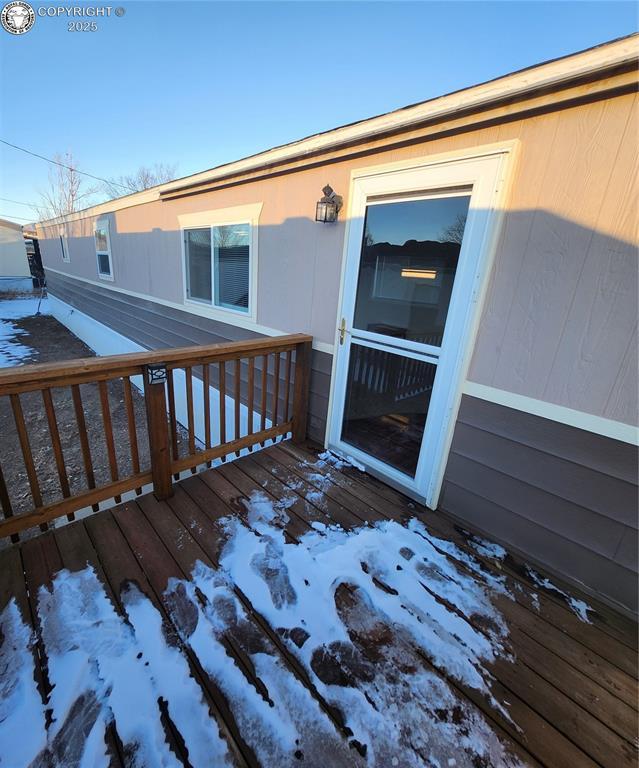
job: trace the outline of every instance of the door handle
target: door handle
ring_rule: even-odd
[[[346,327],[346,323],[345,318],[342,318],[341,323],[339,329],[339,345],[343,345],[345,339],[346,331],[347,333]]]

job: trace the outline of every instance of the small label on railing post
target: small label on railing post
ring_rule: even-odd
[[[146,366],[147,384],[164,384],[167,380],[167,371],[166,364],[162,363],[150,364]]]

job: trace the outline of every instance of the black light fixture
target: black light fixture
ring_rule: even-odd
[[[322,190],[324,194],[322,198],[316,204],[316,222],[329,223],[337,221],[338,214],[343,204],[342,197],[336,194],[330,185],[327,184]]]

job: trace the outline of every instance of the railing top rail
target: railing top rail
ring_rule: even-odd
[[[304,334],[291,334],[232,342],[223,342],[209,345],[172,348],[92,358],[82,358],[62,363],[43,363],[0,369],[0,394],[79,383],[142,373],[144,365],[164,363],[169,369],[191,364],[199,364],[292,348],[298,344],[312,342],[312,336]]]

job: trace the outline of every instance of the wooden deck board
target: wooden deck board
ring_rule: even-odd
[[[539,600],[539,610],[535,611],[553,625],[607,659],[631,676],[636,678],[638,669],[636,646],[636,627],[623,616],[614,614],[609,608],[587,596],[580,596],[596,609],[590,624],[584,623],[567,607],[566,602],[549,591],[544,591],[525,575],[525,570],[518,560],[509,555],[500,567],[500,571],[511,577],[514,583],[518,583],[522,586],[514,591],[526,607],[533,608],[531,596],[534,592]],[[378,480],[352,467],[347,467],[338,472],[330,472],[330,477],[337,482],[348,482],[348,489],[361,496],[363,486],[369,503],[392,514],[408,517],[416,516],[435,532],[466,550],[494,570],[494,562],[469,547],[468,539],[447,516],[427,510]],[[317,454],[286,442],[278,445],[284,450],[314,465],[317,461]],[[553,579],[558,586],[573,594],[575,590]],[[613,623],[609,617],[613,615],[618,617]]]
[[[626,749],[626,743],[601,724],[597,718],[592,718],[558,688],[547,684],[546,680],[527,664],[525,658],[515,667],[509,662],[498,662],[493,668],[496,677],[504,686],[503,691],[512,708],[514,697],[519,709],[517,723],[521,726],[525,723],[526,737],[536,736],[537,753],[533,752],[538,759],[547,760],[551,757],[569,764],[571,760],[585,760],[585,756],[574,749],[570,741],[574,741],[578,747],[583,747],[603,765],[610,765],[610,755],[625,755],[622,764],[633,765],[631,751]],[[331,488],[317,478],[323,468],[307,468],[301,472],[314,483],[317,490],[326,489],[327,496]],[[275,447],[262,462],[277,476],[281,477],[285,474],[271,457],[280,455]],[[465,694],[476,702],[487,715],[495,717],[495,713],[474,691],[464,690]],[[293,479],[290,486],[304,496],[308,490]],[[549,732],[544,721],[551,722],[567,738],[561,738],[557,732]],[[509,731],[509,724],[497,716],[497,721]],[[397,514],[387,514],[386,519],[397,518]],[[347,498],[342,494],[342,499],[348,504]],[[516,738],[516,731],[512,730],[511,735]]]
[[[52,690],[38,615],[38,593],[42,587],[48,589],[62,567],[74,572],[91,565],[118,613],[128,620],[121,594],[133,583],[161,614],[166,641],[180,649],[237,766],[260,765],[247,734],[243,734],[224,693],[204,669],[192,649],[181,640],[182,632],[167,590],[175,579],[188,580],[197,562],[216,569],[227,534],[220,521],[236,515],[249,526],[248,499],[263,498],[287,514],[272,523],[282,527],[287,541],[296,543],[319,523],[350,530],[384,521],[405,522],[412,517],[423,523],[435,548],[460,571],[488,589],[497,577],[510,596],[495,594],[492,599],[508,628],[507,646],[512,658],[498,657],[491,665],[491,695],[505,709],[501,712],[488,695],[458,681],[436,660],[400,638],[395,640],[421,667],[445,681],[455,698],[486,721],[511,754],[528,765],[625,767],[636,765],[637,699],[636,626],[607,607],[584,598],[595,610],[589,623],[582,622],[559,596],[536,585],[521,562],[510,555],[499,561],[473,548],[473,539],[448,518],[431,512],[355,468],[322,462],[313,446],[301,446],[285,441],[181,481],[170,499],[161,503],[151,494],[49,532],[0,553],[0,612],[13,597],[25,622],[33,628],[35,636],[36,681],[44,702]],[[226,630],[222,640],[228,656],[243,673],[246,685],[268,695],[250,657],[256,642],[301,684],[333,723],[337,734],[348,740],[341,713],[322,694],[303,665],[256,606],[236,585],[234,591],[246,621]],[[184,743],[165,706],[148,715],[160,719],[169,746],[184,765],[189,761]],[[111,767],[118,768],[128,761],[113,725],[105,736]],[[490,637],[479,620],[469,618],[476,631]],[[346,602],[358,600],[357,589]]]
[[[405,497],[366,475],[362,480],[358,471],[348,469],[343,472],[329,471],[332,480],[356,496],[399,520],[418,515],[433,535],[454,543],[462,550],[480,560],[487,573],[503,578],[515,600],[497,598],[500,609],[505,612],[509,620],[533,638],[636,710],[639,698],[636,675],[625,671],[605,657],[608,646],[598,653],[579,635],[582,623],[562,605],[548,607],[549,598],[543,594],[539,598],[539,610],[535,609],[531,594],[537,591],[534,584],[526,582],[526,588],[522,589],[518,577],[512,575],[508,568],[498,567],[491,559],[484,557],[469,546],[466,538],[446,517],[426,511],[420,512],[418,506]],[[271,450],[273,456],[287,455],[293,462],[298,461],[298,471],[307,475],[316,473],[318,468],[300,462],[316,463],[316,454],[286,442]],[[566,633],[575,641],[566,643]],[[551,620],[558,617],[557,625]]]

